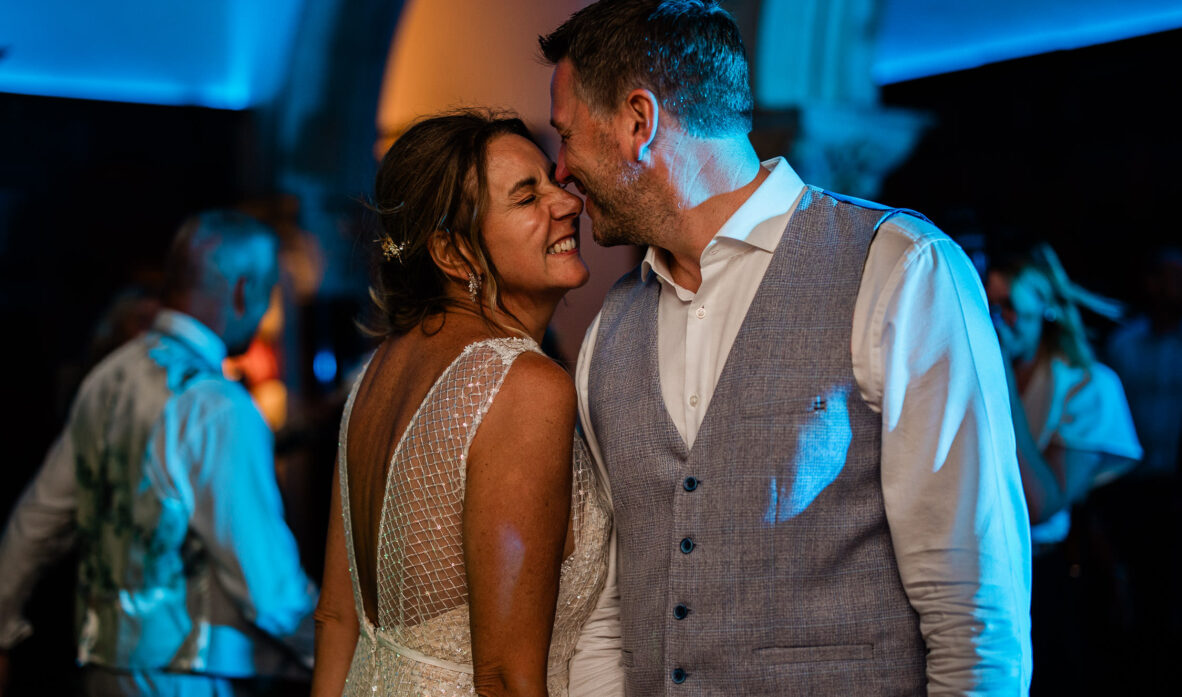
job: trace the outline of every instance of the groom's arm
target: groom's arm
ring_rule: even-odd
[[[622,641],[619,616],[620,604],[617,582],[616,560],[617,555],[614,525],[609,544],[607,577],[597,604],[581,631],[575,651],[569,665],[570,697],[622,697],[624,693],[623,674],[620,663]],[[598,314],[587,332],[579,354],[575,376],[577,396],[578,416],[588,448],[610,503],[610,486],[598,441],[591,422],[588,397],[589,369],[600,319]]]
[[[882,413],[882,482],[885,504],[900,575],[928,647],[928,695],[1024,695],[1030,679],[1029,609],[1030,549],[1027,515],[1017,464],[1001,357],[978,276],[962,250],[928,224],[907,217],[884,224],[869,253],[855,313],[853,342],[855,371],[866,402]]]

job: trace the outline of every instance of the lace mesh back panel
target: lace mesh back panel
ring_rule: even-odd
[[[341,430],[340,463],[342,500],[346,540],[361,632],[346,686],[345,695],[472,695],[471,645],[461,531],[468,448],[516,356],[527,350],[539,350],[529,339],[496,339],[469,344],[434,384],[405,429],[388,468],[377,540],[377,628],[366,618],[358,585],[348,489],[347,430],[357,386],[347,402]],[[550,689],[552,696],[566,693],[566,668],[583,622],[591,610],[603,582],[609,524],[604,497],[580,442],[576,442],[572,511],[575,534],[575,553],[563,563],[555,631],[550,656]]]

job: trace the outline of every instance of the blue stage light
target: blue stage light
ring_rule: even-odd
[[[329,385],[336,379],[338,368],[337,360],[335,354],[329,349],[321,349],[315,355],[313,361],[313,374],[320,383],[324,385]]]
[[[97,1],[93,0],[38,0],[37,2],[0,2],[0,92],[127,102],[195,106],[237,110],[253,107],[273,97],[287,74],[291,49],[305,0],[205,0],[201,2],[146,0]]]
[[[1182,27],[1182,4],[1175,0],[956,0],[883,0],[873,71],[875,82],[881,85],[972,68],[991,63],[1060,50],[1067,50],[1121,40]]]

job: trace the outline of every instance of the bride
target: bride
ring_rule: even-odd
[[[604,585],[611,520],[602,487],[574,431],[575,390],[566,372],[540,352],[538,345],[560,298],[589,279],[577,245],[581,201],[552,180],[554,168],[519,120],[480,110],[466,110],[421,121],[399,138],[383,159],[376,183],[376,208],[384,231],[375,242],[374,333],[384,338],[353,389],[343,415],[322,593],[318,610],[313,695],[567,695],[569,663],[581,630]]]

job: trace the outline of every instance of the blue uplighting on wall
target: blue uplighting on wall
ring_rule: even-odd
[[[167,105],[202,106],[223,109],[245,109],[270,99],[278,91],[285,74],[304,0],[106,0],[15,0],[0,3],[0,92]]]
[[[1182,1],[1170,0],[883,0],[873,69],[875,82],[881,85],[977,67],[985,64],[1060,50],[1072,49],[1182,28]]]
[[[289,73],[289,57],[306,0],[8,0],[0,3],[0,92],[228,109],[248,109],[273,97]],[[1178,0],[883,0],[877,10],[879,31],[873,66],[874,79],[880,85],[976,67],[993,62],[1119,40],[1182,27],[1182,3]]]

